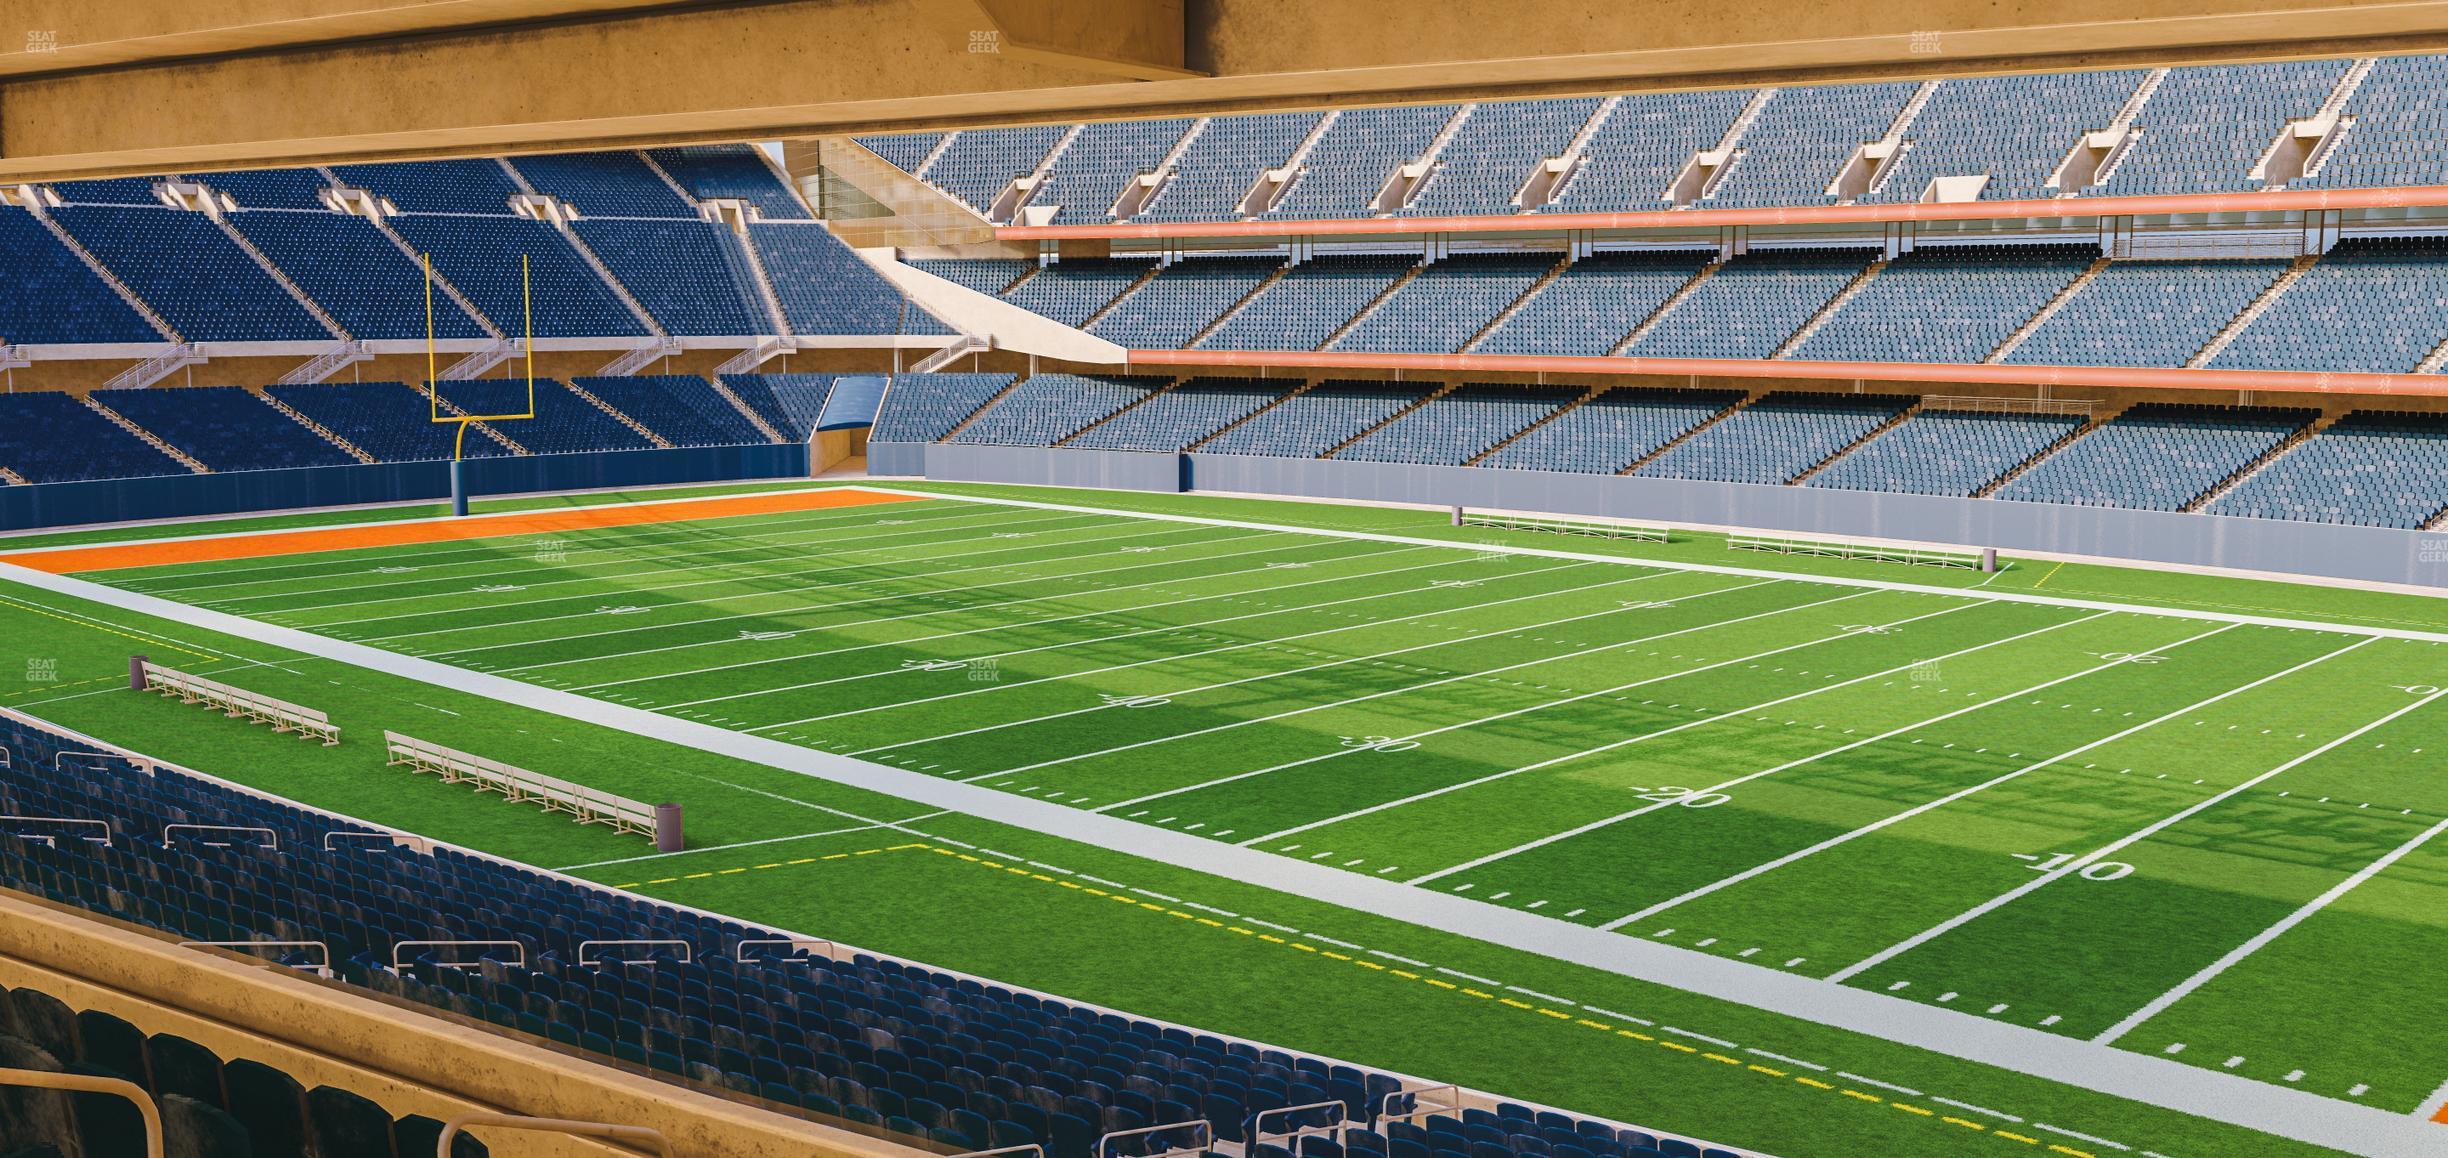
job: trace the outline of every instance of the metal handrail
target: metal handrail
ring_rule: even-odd
[[[1262,1144],[1270,1137],[1293,1139],[1315,1133],[1339,1135],[1350,1126],[1348,1108],[1340,1099],[1330,1099],[1321,1102],[1260,1110],[1249,1118],[1249,1136],[1252,1145]],[[1329,1108],[1335,1111],[1332,1121],[1323,1126],[1295,1126],[1288,1130],[1271,1132],[1263,1129],[1263,1124],[1270,1116],[1287,1115]]]
[[[831,959],[839,947],[834,941],[821,938],[784,938],[743,939],[735,946],[734,959],[736,963],[750,963],[745,951],[749,946],[786,945],[795,948],[822,945],[826,949],[824,956]],[[762,958],[759,960],[788,960],[788,958]]]
[[[54,753],[54,772],[65,772],[62,762],[66,758],[72,756],[121,760],[150,775],[151,771],[151,758],[131,755],[123,753],[61,749]]]
[[[206,832],[243,832],[260,833],[268,837],[270,850],[278,852],[280,848],[277,832],[267,827],[251,826],[189,824],[171,824],[163,827],[162,842],[166,848],[172,844],[171,833],[175,831]]]
[[[991,1158],[1002,1155],[1033,1154],[1040,1158],[1046,1158],[1043,1145],[1033,1143],[985,1150],[966,1152],[949,1156],[949,1158]]]
[[[512,963],[515,967],[525,968],[527,964],[526,946],[524,942],[515,940],[412,940],[395,943],[392,956],[392,968],[395,973],[403,968],[402,954],[405,949],[417,947],[468,947],[472,946],[513,947],[518,950],[518,959]],[[475,968],[476,962],[437,963],[438,967],[459,968]]]
[[[596,1138],[625,1143],[649,1145],[658,1154],[668,1157],[671,1153],[669,1142],[659,1131],[646,1127],[568,1120],[529,1117],[487,1112],[470,1112],[457,1115],[446,1123],[437,1140],[436,1158],[450,1158],[452,1144],[463,1130],[472,1126],[488,1126],[508,1129],[563,1133],[576,1137]]]
[[[1422,1115],[1442,1112],[1458,1114],[1462,1107],[1459,1086],[1448,1084],[1393,1091],[1381,1096],[1378,1106],[1379,1121],[1404,1120]],[[1447,1104],[1428,1106],[1415,1105],[1413,1109],[1396,1114],[1393,1109],[1396,1099],[1419,1097],[1444,1091],[1449,1097]]]
[[[418,852],[430,852],[431,842],[425,838],[407,834],[387,832],[360,832],[344,830],[335,830],[325,834],[322,844],[323,852],[335,851],[332,841],[337,838],[367,839],[388,841],[396,845],[404,843]]]
[[[689,942],[677,939],[618,939],[582,941],[578,946],[576,964],[580,967],[599,966],[603,959],[590,961],[587,955],[589,948],[613,946],[679,946],[683,951],[682,963],[693,964],[694,946]],[[617,959],[623,964],[630,964],[626,959]]]
[[[101,828],[104,834],[99,842],[108,847],[113,847],[113,833],[108,821],[90,818],[52,817],[24,815],[0,815],[0,824],[16,821],[25,821],[77,825],[88,825]],[[82,837],[88,841],[94,841],[93,837]],[[38,839],[53,839],[49,837],[34,837]]]
[[[123,1097],[135,1104],[142,1118],[145,1137],[145,1158],[162,1158],[164,1151],[164,1132],[158,1106],[151,1095],[133,1083],[121,1079],[86,1075],[17,1069],[0,1069],[0,1085],[78,1093],[94,1093]]]
[[[1162,1153],[1174,1153],[1180,1151],[1205,1151],[1213,1149],[1214,1136],[1212,1123],[1206,1119],[1192,1119],[1184,1121],[1106,1133],[1098,1138],[1091,1151],[1093,1158],[1110,1158],[1107,1150],[1108,1144],[1117,1139],[1187,1129],[1195,1129],[1203,1133],[1204,1137],[1195,1146],[1170,1148]]]
[[[327,942],[319,941],[240,940],[236,941],[177,941],[178,947],[206,947],[230,949],[249,948],[318,948],[322,954],[322,964],[309,967],[320,976],[329,981],[334,975],[331,965],[331,953]],[[267,965],[288,967],[283,963],[273,959],[262,963]]]

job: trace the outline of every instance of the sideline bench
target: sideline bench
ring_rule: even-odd
[[[1526,516],[1464,512],[1456,521],[1459,526],[1528,531],[1663,543],[1671,541],[1667,528],[1636,524],[1572,520]]]
[[[1760,551],[1775,554],[1808,555],[1856,560],[1902,563],[1910,565],[1979,569],[1984,568],[1985,552],[1885,545],[1803,537],[1772,537],[1735,535],[1726,539],[1728,549]]]
[[[136,674],[139,689],[161,692],[190,704],[201,704],[220,709],[228,716],[266,724],[281,732],[292,732],[305,739],[319,739],[326,747],[339,744],[339,730],[323,712],[155,664],[142,657],[136,657]]]
[[[433,772],[446,783],[472,783],[478,792],[498,792],[511,802],[537,802],[547,813],[566,813],[582,824],[604,824],[619,832],[658,837],[658,807],[394,732],[384,732],[390,766],[406,766],[413,772]]]

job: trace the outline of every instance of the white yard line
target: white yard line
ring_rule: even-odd
[[[1719,793],[1748,782],[1770,776],[2017,699],[2023,696],[2121,665],[2125,659],[2115,659],[2054,678],[1880,732],[1771,767],[1734,777],[1700,789],[1698,794]],[[1671,800],[1651,803],[1413,878],[1406,883],[1420,885],[1611,826],[1668,807],[1677,806],[1679,802]],[[2169,645],[2165,650],[2231,629],[2233,625],[2225,625]],[[1626,918],[1597,927],[1610,931],[1633,918]],[[2095,619],[2110,613],[2101,612],[2085,619]]]
[[[1053,624],[1079,619],[1135,613],[1159,607],[1246,596],[1248,591],[1237,590],[1119,608],[1040,618],[1019,617],[992,626],[808,653],[797,653],[668,672],[589,686],[602,687],[652,680],[685,678],[876,647],[900,645],[948,637]],[[788,629],[790,633],[839,631],[849,628],[1093,596],[1264,573],[1281,569],[1264,565],[1123,584],[1092,583],[1079,589],[836,623],[823,623]],[[1314,547],[1318,545],[1291,543],[1212,555],[1185,556],[1030,578],[1035,584],[1069,583],[1091,577],[1184,563],[1207,563]],[[457,656],[510,647],[556,646],[582,639],[743,619],[772,620],[796,610],[745,613],[551,638],[430,653],[437,656]],[[629,658],[740,643],[740,636],[728,637],[514,666],[500,670],[524,671]],[[1381,550],[1356,552],[1314,561],[1324,566],[1416,549],[1395,547]],[[1226,545],[1247,540],[1217,540]],[[1380,572],[1367,572],[1355,578],[1367,578]],[[910,594],[929,595],[934,592],[922,590]]]
[[[2433,702],[2448,691],[2433,692],[2252,777],[2086,853],[2060,866],[1830,975],[1829,980],[1841,982],[1925,944],[2131,846],[2237,796]],[[2360,641],[2309,663],[2317,663],[2369,642]],[[2298,671],[2309,664],[2288,670]]]
[[[1452,549],[1622,564],[1743,577],[1764,577],[1837,586],[1968,597],[1994,601],[2080,609],[2118,611],[2200,621],[2292,628],[2362,636],[2448,642],[2448,632],[2384,628],[2279,617],[2174,608],[2166,606],[2056,597],[1970,586],[1952,587],[1707,564],[1638,556],[1611,555],[1368,532],[979,496],[945,494],[896,485],[868,487],[874,492],[1020,508],[1069,510],[1160,521],[1273,530],[1309,535],[1446,547]]]
[[[2105,746],[2299,672],[2371,642],[2369,636],[2337,650],[2222,691],[2208,697],[1961,790],[1902,811],[1599,926],[1609,931],[1842,845],[2088,752]],[[2155,649],[2162,653],[2217,633],[2213,631]]]
[[[799,746],[127,591],[0,563],[0,579],[437,686],[910,801],[1293,895],[1739,1004],[1972,1062],[2376,1158],[2425,1158],[2438,1152],[2440,1126],[2385,1111],[1947,1009],[1846,987],[1400,884],[1022,796],[814,750]],[[803,802],[855,821],[874,819]]]
[[[1255,837],[1238,843],[1250,846],[1475,787],[1622,747],[1730,720],[1737,720],[1752,713],[1913,669],[1926,664],[1941,662],[2089,621],[2109,613],[2103,612],[2059,622],[1939,655],[1929,656],[1846,680],[1689,721],[1592,748],[1514,768]]]
[[[2444,819],[2402,844],[2264,930],[2092,1039],[2096,1044],[2109,1045],[2189,995],[2273,941],[2448,830],[2448,819]]]
[[[1413,742],[1455,731],[1491,723],[1740,664],[1744,664],[1846,638],[1857,633],[1847,630],[1706,664],[1659,673],[1633,681],[1410,733],[1394,739]],[[1352,755],[1372,749],[1339,747],[1323,753],[1262,768],[1213,778],[1206,781],[1137,797],[1100,807],[1097,811],[1107,811]],[[1554,658],[1567,659],[1626,649],[1661,639],[1762,618],[1869,594],[1857,593],[1823,601],[1696,626]],[[1463,675],[1351,699],[1328,707],[1336,707],[1476,677]],[[1974,605],[1962,603],[1896,621],[1896,625],[1952,613]],[[1243,726],[1235,722],[1166,738],[1160,742]],[[1314,709],[1301,709],[1245,722],[1256,723],[1301,714]],[[1032,770],[1045,765],[1033,765],[1013,772]]]

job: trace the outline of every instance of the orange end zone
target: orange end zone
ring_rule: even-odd
[[[524,512],[351,527],[243,534],[220,537],[0,554],[0,562],[57,574],[241,559],[375,547],[803,511],[925,499],[846,488],[643,503],[578,510]]]

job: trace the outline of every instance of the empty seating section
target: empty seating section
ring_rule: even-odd
[[[510,158],[509,162],[537,192],[555,195],[575,207],[581,217],[634,217],[695,218],[697,209],[666,184],[637,152],[627,151],[597,152],[529,155]]]
[[[740,336],[764,334],[774,327],[762,304],[751,305],[756,294],[735,236],[727,226],[699,221],[660,221],[584,218],[572,223],[577,237],[668,333],[683,335]]]
[[[2380,57],[2340,111],[2354,118],[2353,125],[2319,171],[2292,182],[2293,186],[2340,188],[2448,184],[2448,150],[2441,149],[2440,138],[2448,122],[2448,55]]]
[[[0,296],[0,341],[12,344],[158,342],[164,338],[98,275],[56,239],[31,212],[12,206],[0,206],[0,278],[10,289]]]
[[[815,428],[831,391],[834,376],[829,374],[775,373],[722,375],[722,382],[752,410],[789,441],[805,443]]]
[[[158,206],[164,204],[155,190],[156,179],[147,177],[126,177],[105,179],[55,182],[50,188],[68,205],[125,205]]]
[[[1421,159],[1460,105],[1441,105],[1346,109],[1312,147],[1290,185],[1264,216],[1270,219],[1311,219],[1370,216],[1375,210],[1375,200],[1397,167]]]
[[[1280,167],[1315,128],[1323,114],[1314,111],[1223,116],[1211,119],[1186,146],[1166,179],[1133,221],[1218,221],[1239,219],[1242,203],[1264,171]]]
[[[2135,118],[2136,138],[2106,181],[2085,191],[2103,195],[2158,195],[2243,191],[2258,187],[2250,172],[2291,120],[2310,117],[2319,110],[2351,62],[2342,60],[2201,65],[2172,69]]]
[[[2180,367],[2201,350],[2286,269],[2286,262],[2277,260],[2116,261],[2089,282],[2002,359],[2009,364],[2039,365]]]
[[[1544,158],[1560,156],[1603,101],[1595,96],[1543,100],[1481,103],[1474,107],[1407,205],[1396,212],[1403,215],[1456,216],[1519,213],[1517,196],[1534,166]]]
[[[895,375],[885,393],[870,432],[870,442],[932,442],[941,440],[1013,382],[1013,375],[997,373],[910,373]]]
[[[820,223],[761,222],[749,225],[749,242],[755,247],[794,333],[806,335],[950,334],[950,329],[911,301]]]
[[[1560,254],[1455,255],[1426,267],[1333,343],[1332,349],[1383,352],[1453,353],[1560,261]]]
[[[1203,349],[1314,350],[1357,311],[1380,294],[1417,261],[1414,257],[1385,255],[1327,255],[1300,264],[1249,299],[1238,312],[1197,344]]]
[[[1188,258],[1167,267],[1129,296],[1127,301],[1088,327],[1088,332],[1133,349],[1172,349],[1186,346],[1201,331],[1282,266],[1279,259],[1270,256]]]
[[[540,454],[645,449],[653,445],[637,432],[552,379],[539,378],[534,381],[533,418],[499,422],[496,428],[531,452]],[[529,402],[525,380],[489,379],[440,383],[439,392],[443,401],[471,415],[523,414]]]
[[[1910,147],[1879,176],[1877,186],[1859,198],[1864,204],[1924,201],[1932,181],[1944,177],[1985,175],[1979,200],[2034,200],[2056,194],[2049,181],[2082,132],[2107,128],[2147,75],[2141,69],[1953,78],[1946,79],[1903,134]]]
[[[1077,258],[1045,266],[1001,294],[1005,301],[1069,326],[1079,326],[1132,283],[1155,267],[1152,260],[1144,258]]]
[[[2208,364],[2214,368],[2389,372],[2411,372],[2448,337],[2448,243],[2438,239],[2349,239],[2341,243],[2285,289]]]
[[[159,207],[109,206],[69,206],[53,210],[55,219],[90,253],[159,314],[187,341],[328,341],[334,336],[209,218],[201,214]]]
[[[452,458],[458,431],[456,425],[434,422],[434,401],[421,389],[397,382],[363,382],[266,387],[270,395],[379,460],[387,462],[426,461]],[[464,457],[494,457],[510,453],[480,432],[470,431],[464,441]],[[459,383],[445,383],[445,394],[457,397]],[[516,431],[519,423],[503,423],[504,430]],[[524,408],[523,391],[516,408]]]
[[[323,209],[322,192],[331,186],[331,180],[318,170],[307,168],[289,168],[201,173],[193,175],[192,179],[228,196],[244,209]]]
[[[1041,373],[1024,381],[949,440],[956,443],[1028,446],[1050,446],[1164,387],[1164,379]]]
[[[423,338],[427,332],[427,306],[424,275],[419,263],[367,219],[320,210],[247,210],[230,214],[227,221],[356,340]],[[438,339],[482,338],[487,334],[448,295],[437,292],[431,301],[433,332]]]
[[[1668,188],[1696,152],[1715,147],[1754,95],[1754,90],[1715,90],[1691,93],[1626,93],[1584,144],[1581,159],[1557,194],[1540,207],[1548,212],[1600,212],[1663,209]]]
[[[1477,465],[1488,467],[1607,474],[1617,474],[1743,398],[1740,392],[1726,391],[1613,388],[1560,415],[1492,453]]]
[[[2213,514],[2414,529],[2431,524],[2448,506],[2448,422],[2436,413],[2354,412],[2285,452],[2202,509]]]
[[[61,482],[188,473],[187,468],[147,442],[131,434],[63,391],[0,394],[0,465],[32,483]]]
[[[855,137],[853,141],[896,167],[913,174],[917,173],[926,159],[941,141],[944,134],[937,132],[890,134]]]
[[[1330,380],[1289,398],[1222,433],[1199,448],[1204,453],[1316,458],[1383,422],[1424,397],[1427,388],[1394,384]]]
[[[1883,362],[1979,363],[2075,279],[2098,255],[2096,248],[2056,246],[1928,246],[1895,259],[1871,278],[1793,351],[1791,357],[1808,360]]]
[[[959,131],[925,175],[924,179],[982,214],[988,214],[1014,179],[1034,173],[1070,127],[1063,124]]]
[[[236,387],[194,387],[102,391],[96,399],[216,472],[295,467],[352,465],[357,460],[248,391]]]
[[[770,441],[704,378],[690,375],[651,375],[628,377],[591,377],[574,379],[575,384],[676,446],[719,446],[765,444]]]
[[[1716,255],[1705,251],[1598,253],[1576,261],[1519,308],[1470,352],[1485,354],[1533,354],[1575,356],[1604,356]]]
[[[1086,431],[1066,445],[1078,448],[1176,453],[1249,415],[1281,397],[1285,387],[1247,379],[1190,379]]]
[[[1910,399],[1868,395],[1781,393],[1768,395],[1702,429],[1632,472],[1641,476],[1710,481],[1776,484],[1788,482],[1893,419],[1911,404]]]
[[[1983,412],[1931,409],[1917,413],[1835,461],[1806,481],[1809,486],[1953,496],[1971,496],[2081,427],[2083,420],[2073,415]]]
[[[1141,173],[1153,171],[1195,121],[1189,117],[1147,121],[1100,122],[1087,124],[1056,160],[1044,182],[1035,189],[1026,204],[1032,207],[1060,207],[1051,220],[1056,224],[1104,223],[1113,220],[1112,211],[1127,181]]]
[[[508,215],[511,201],[522,191],[498,161],[480,158],[330,166],[330,170],[344,186],[367,190],[385,198],[403,213],[456,213]]]
[[[393,218],[389,224],[417,251],[430,254],[434,270],[511,336],[524,334],[528,300],[522,288],[522,256],[532,288],[533,333],[538,337],[638,336],[647,331],[554,227],[546,223],[517,217],[429,216],[410,214]]]
[[[1586,392],[1585,388],[1554,386],[1465,385],[1392,420],[1333,454],[1335,459],[1458,466],[1544,418]]]
[[[1034,266],[1034,262],[1016,259],[910,259],[904,264],[983,293],[996,294]]]
[[[812,216],[779,176],[759,146],[744,144],[715,144],[647,149],[647,155],[696,200],[736,199],[755,205],[766,219],[805,220]]]
[[[1875,254],[1857,250],[1788,250],[1750,253],[1725,263],[1687,295],[1653,328],[1625,351],[1628,356],[1682,358],[1767,358],[1862,271]]]
[[[1774,92],[1739,138],[1736,157],[1700,206],[1707,208],[1741,208],[1822,205],[1833,201],[1828,189],[1859,145],[1882,138],[1919,86],[1908,81],[1890,83],[1785,87]]]
[[[2043,460],[1994,493],[2000,499],[2174,511],[2182,509],[2271,450],[2317,416],[2317,411],[2144,403],[2127,410]]]

